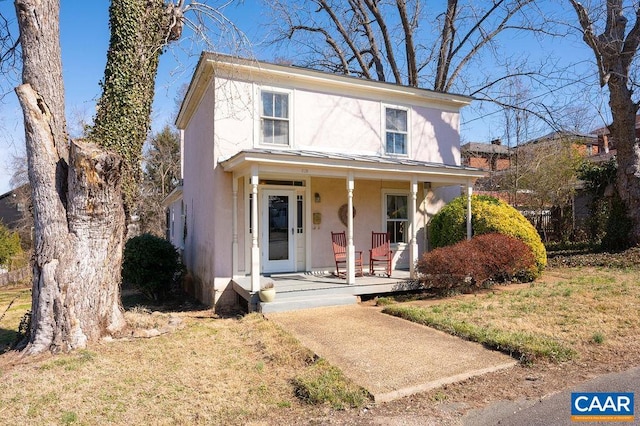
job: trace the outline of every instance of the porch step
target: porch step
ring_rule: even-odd
[[[259,302],[258,310],[263,313],[271,313],[288,311],[322,307],[358,304],[358,296],[345,294],[343,295],[332,295],[297,297],[288,297],[277,299],[281,295],[276,295],[276,300],[267,303]]]

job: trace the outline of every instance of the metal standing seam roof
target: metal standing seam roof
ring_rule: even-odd
[[[373,155],[367,155],[351,153],[325,152],[318,151],[298,150],[258,149],[243,150],[224,160],[219,162],[224,167],[231,164],[236,159],[244,155],[260,155],[284,158],[295,158],[309,160],[317,159],[320,160],[335,160],[355,162],[360,163],[393,165],[411,167],[421,167],[428,168],[445,169],[449,171],[461,171],[482,174],[484,177],[484,173],[481,169],[467,166],[450,165],[432,162],[426,162],[397,157],[385,157]]]

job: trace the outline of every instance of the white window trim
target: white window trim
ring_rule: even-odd
[[[387,195],[407,196],[407,209],[409,209],[409,201],[410,193],[408,190],[398,189],[382,189],[381,194],[381,208],[382,212],[381,214],[382,232],[387,232],[387,205],[386,201]],[[391,247],[395,247],[396,249],[401,248],[407,247],[409,245],[409,241],[405,242],[397,243],[390,243]],[[408,210],[407,225],[407,233],[408,231],[411,218],[410,212]]]
[[[254,121],[254,147],[283,148],[287,149],[294,147],[294,109],[294,90],[277,87],[254,84],[254,115],[256,118]],[[262,143],[261,121],[262,117],[261,112],[262,92],[269,92],[279,94],[286,94],[288,97],[288,111],[289,133],[289,141],[288,145],[278,144],[268,144]]]
[[[381,110],[381,150],[386,156],[397,157],[409,157],[409,153],[412,152],[411,147],[411,108],[405,106],[390,104],[384,104],[383,102]],[[389,109],[403,110],[407,112],[407,129],[406,154],[392,153],[387,152],[386,141],[386,135],[387,131],[386,124],[386,110]]]

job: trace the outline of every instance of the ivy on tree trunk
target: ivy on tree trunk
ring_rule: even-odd
[[[27,347],[27,353],[66,351],[84,347],[89,342],[119,331],[125,326],[120,299],[120,272],[125,229],[125,214],[121,181],[128,201],[133,197],[142,144],[147,134],[158,59],[164,45],[180,35],[181,10],[160,0],[114,0],[110,9],[111,40],[102,96],[94,128],[88,141],[70,141],[67,136],[64,107],[64,92],[59,37],[59,0],[16,0],[23,64],[23,84],[16,89],[23,110],[28,164],[34,211],[35,244],[31,326]]]

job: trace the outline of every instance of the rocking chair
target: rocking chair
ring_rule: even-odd
[[[390,249],[389,234],[385,232],[382,233],[372,232],[372,243],[370,251],[370,258],[369,262],[371,275],[375,275],[375,265],[382,265],[386,268],[384,270],[388,278],[391,277],[391,272],[392,252]]]
[[[346,278],[346,236],[344,231],[342,232],[331,232],[332,245],[336,267],[335,275],[341,278]],[[356,276],[363,276],[363,270],[362,251],[355,251],[355,270]]]

